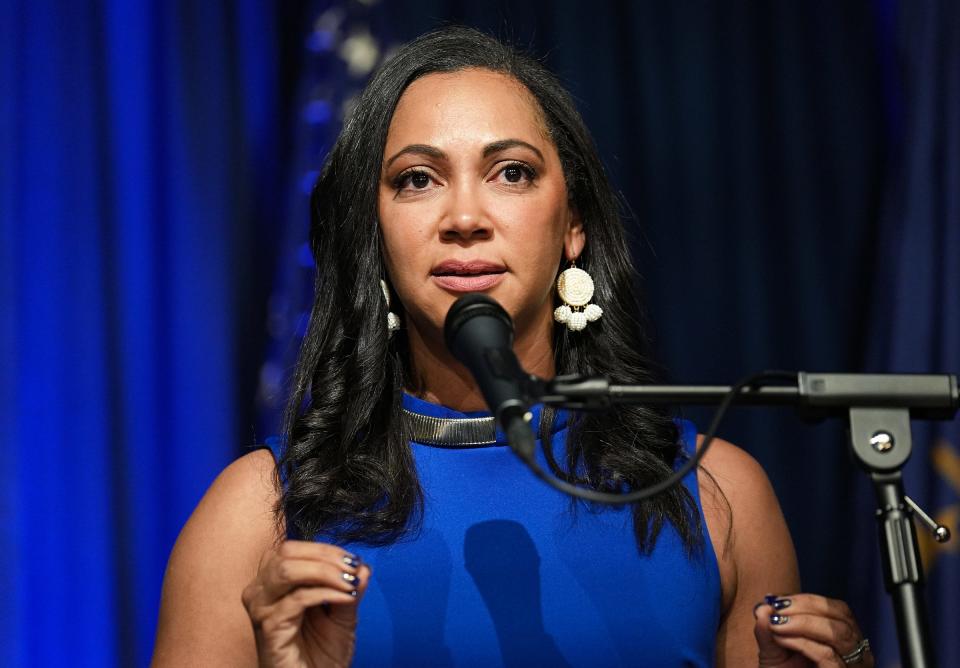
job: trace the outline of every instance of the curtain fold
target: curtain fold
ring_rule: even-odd
[[[879,3],[891,52],[891,89],[888,104],[897,150],[880,219],[868,365],[873,371],[960,374],[960,127],[960,9],[954,1],[938,0],[920,3],[890,1]],[[960,644],[956,636],[960,602],[960,419],[944,422],[914,422],[912,457],[903,470],[905,492],[940,523],[947,525],[954,536],[949,543],[937,544],[923,524],[916,525],[926,579],[925,592],[937,665],[960,666]],[[891,599],[885,591],[875,526],[865,522],[857,526],[856,550],[851,554],[850,569],[859,585],[854,594],[881,668],[892,668],[901,664]],[[866,516],[875,506],[873,490],[864,478],[857,486],[861,516]]]
[[[887,142],[875,8],[869,3],[839,3],[821,0],[799,3],[666,3],[653,0],[591,4],[568,0],[545,3],[473,3],[412,0],[384,6],[401,41],[446,21],[461,21],[509,38],[541,55],[572,91],[615,184],[632,210],[628,226],[661,361],[675,382],[728,383],[762,369],[857,371],[864,366],[878,217],[886,172]],[[805,588],[842,599],[850,596],[850,580],[836,561],[852,549],[850,526],[858,521],[850,488],[860,474],[850,461],[842,423],[805,424],[789,410],[734,410],[722,426],[722,435],[747,450],[762,464],[774,485],[796,543]],[[690,407],[682,412],[704,429],[712,413]]]
[[[464,22],[533,47],[572,89],[615,182],[640,221],[631,230],[665,365],[680,382],[727,382],[759,368],[934,370],[957,373],[957,330],[958,132],[957,10],[950,3],[727,3],[721,7],[639,2],[588,5],[570,0],[519,4],[421,0],[398,3],[270,2],[263,0],[195,2],[8,0],[0,7],[0,665],[146,665],[152,645],[163,568],[176,534],[217,471],[274,424],[309,284],[309,259],[303,256],[308,188],[350,96],[364,78],[345,71],[331,34],[362,35],[368,23],[381,52],[446,20]],[[842,428],[801,426],[792,415],[752,412],[736,416],[723,433],[748,448],[770,473],[796,539],[806,588],[852,600],[869,633],[885,634],[889,602],[870,588],[863,550],[874,551],[873,522],[863,516]],[[956,504],[952,458],[933,446],[910,463],[931,510],[948,513]],[[957,601],[956,552],[937,552],[931,571],[944,600]],[[892,149],[902,161],[902,188],[883,182]],[[917,443],[957,445],[955,432],[918,433]],[[296,135],[286,126],[293,97],[304,120]],[[260,416],[253,429],[253,394],[262,357]],[[891,44],[882,41],[883,23],[900,31]],[[947,626],[960,615],[934,608]],[[855,577],[838,565],[847,554]],[[306,72],[299,88],[292,63]]]
[[[276,99],[271,7],[263,2],[158,3],[114,1],[88,4],[22,0],[4,4],[2,136],[3,328],[4,528],[4,623],[0,628],[0,665],[144,665],[149,661],[165,561],[178,531],[212,479],[239,450],[242,408],[237,402],[238,296],[233,288],[252,270],[247,241],[260,222],[252,219],[256,186],[270,175]]]

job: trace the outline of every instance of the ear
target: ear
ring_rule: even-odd
[[[567,261],[575,261],[581,254],[586,242],[585,234],[582,222],[579,213],[572,204],[569,208],[569,223],[564,238],[564,254]]]

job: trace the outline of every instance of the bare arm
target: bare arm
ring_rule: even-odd
[[[729,443],[718,440],[704,459],[705,472],[699,474],[705,516],[719,562],[723,587],[724,613],[717,638],[716,661],[717,666],[735,666],[844,668],[844,657],[859,654],[863,668],[873,668],[873,656],[861,646],[863,637],[851,610],[844,602],[801,592],[795,551],[775,494],[762,468],[746,453]]]
[[[256,577],[261,558],[281,539],[272,511],[278,495],[273,457],[268,450],[258,450],[236,460],[221,473],[208,490],[179,535],[170,557],[164,581],[153,663],[158,668],[168,666],[257,666],[257,657],[253,628],[240,596],[245,586]]]
[[[698,477],[706,521],[720,566],[723,589],[724,612],[717,638],[716,666],[742,666],[757,665],[758,648],[754,633],[753,607],[768,594],[782,594],[799,591],[800,585],[797,561],[791,538],[774,492],[765,473],[756,461],[741,449],[725,441],[719,440],[712,445],[703,461],[703,467],[710,475],[701,470]]]

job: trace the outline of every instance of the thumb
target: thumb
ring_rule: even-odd
[[[754,608],[755,624],[754,631],[758,647],[758,663],[761,668],[780,665],[788,661],[792,653],[776,643],[772,627],[771,616],[777,613],[771,604],[775,597],[769,596]]]

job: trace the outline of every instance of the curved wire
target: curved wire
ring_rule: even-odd
[[[617,494],[597,491],[580,487],[550,475],[540,467],[532,455],[520,457],[530,468],[536,477],[559,491],[584,500],[605,504],[618,505],[633,503],[652,497],[681,482],[684,477],[699,464],[714,440],[716,432],[728,409],[739,396],[745,387],[758,385],[770,380],[795,380],[797,375],[781,371],[765,371],[747,376],[733,385],[716,410],[699,449],[695,449],[693,456],[671,475],[658,483],[642,489],[630,492]]]

